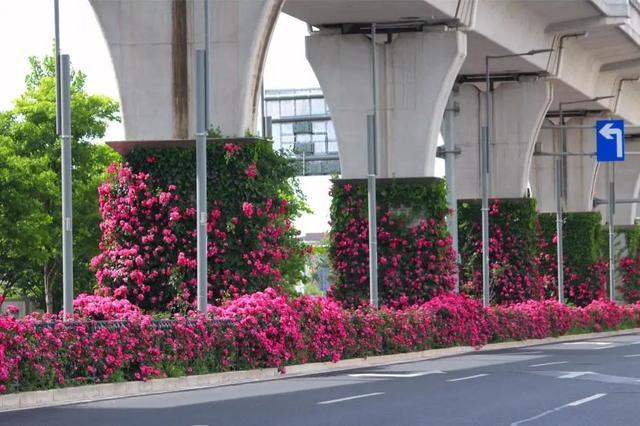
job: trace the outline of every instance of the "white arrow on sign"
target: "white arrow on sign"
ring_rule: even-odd
[[[615,135],[616,143],[616,158],[623,158],[623,141],[622,130],[618,128],[612,128],[613,124],[611,123],[607,123],[600,129],[599,133],[603,136],[608,140],[612,140]]]

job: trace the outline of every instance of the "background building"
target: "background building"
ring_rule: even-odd
[[[339,174],[338,147],[335,131],[326,102],[320,89],[288,89],[284,90],[265,90],[265,116],[271,117],[272,123],[271,133],[273,137],[275,149],[283,151],[299,160],[301,175],[326,175]]]

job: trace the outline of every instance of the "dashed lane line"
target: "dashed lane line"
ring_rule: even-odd
[[[434,374],[444,374],[444,372],[439,370],[434,370],[432,371],[419,372],[409,373],[359,373],[349,374],[349,377],[360,378],[412,378],[417,377]]]
[[[322,405],[326,405],[331,404],[348,401],[358,399],[364,398],[381,395],[384,395],[384,392],[376,392],[374,393],[364,394],[351,396],[337,399],[318,402],[317,404]]]
[[[470,376],[453,379],[447,380],[447,382],[454,382],[467,380],[488,376],[488,374],[478,374],[476,375]]]
[[[528,367],[539,367],[553,365],[565,364],[569,362],[570,361],[559,361],[555,362],[551,362],[536,364],[531,365]]]
[[[566,408],[579,406],[588,402],[596,400],[603,397],[607,395],[606,393],[602,393],[596,394],[576,401],[571,402],[555,408],[543,412],[535,416],[524,419],[511,423],[511,426],[516,426],[535,420],[539,419],[547,415],[552,413],[557,412]]]

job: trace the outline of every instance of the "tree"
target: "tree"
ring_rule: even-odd
[[[56,136],[55,119],[55,60],[51,55],[41,59],[30,57],[31,71],[26,78],[26,90],[15,102],[11,110],[0,113],[0,259],[0,293],[10,292],[29,296],[46,306],[48,313],[60,306],[61,284],[61,236],[60,139]],[[96,254],[100,234],[97,187],[103,179],[107,165],[118,156],[104,145],[93,142],[103,137],[110,122],[118,120],[118,103],[105,96],[88,94],[85,89],[86,77],[82,72],[72,70],[71,94],[73,172],[74,254],[74,288],[87,290],[94,280],[88,266],[90,259]]]

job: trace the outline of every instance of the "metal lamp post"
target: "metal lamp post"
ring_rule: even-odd
[[[376,24],[372,22],[371,29],[372,69],[372,78],[373,114],[367,117],[367,146],[368,168],[367,180],[368,186],[369,252],[370,296],[370,304],[374,307],[378,307],[378,270],[377,247],[377,208],[376,191],[377,157],[376,149],[377,139],[377,53],[375,41],[376,35]]]
[[[489,306],[490,302],[490,293],[489,284],[490,280],[489,263],[489,188],[488,188],[490,176],[489,157],[489,151],[492,129],[491,130],[492,118],[491,93],[492,89],[490,73],[490,61],[496,59],[501,59],[525,56],[531,56],[542,53],[547,53],[553,51],[553,49],[536,49],[526,52],[513,54],[485,56],[486,106],[486,126],[483,127],[480,164],[481,170],[481,188],[482,204],[481,208],[482,218],[482,266],[483,288],[483,306]]]
[[[557,261],[558,300],[558,301],[564,304],[564,266],[563,243],[563,202],[566,198],[567,186],[567,155],[566,136],[564,123],[563,106],[568,105],[591,102],[595,102],[606,99],[612,98],[614,96],[600,96],[589,99],[576,101],[559,102],[559,113],[560,145],[560,158],[556,162],[556,207]]]

